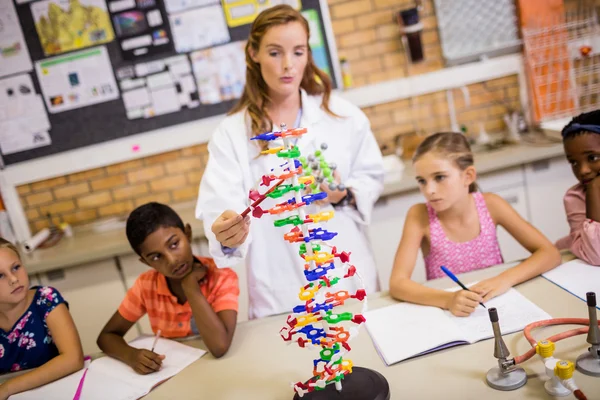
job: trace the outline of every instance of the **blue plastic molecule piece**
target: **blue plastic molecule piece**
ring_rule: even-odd
[[[326,337],[326,334],[324,329],[322,329],[316,328],[311,325],[306,325],[301,329],[297,332],[304,333],[309,340],[314,344],[319,344],[320,341],[317,339]]]
[[[296,313],[300,313],[308,311],[306,310],[306,305],[298,305],[293,308],[293,312]]]
[[[316,229],[312,229],[309,233],[309,237],[305,237],[303,240],[306,242],[308,242],[312,240],[320,240],[325,241],[330,240],[336,236],[337,236],[337,232],[330,232],[321,228],[314,228]]]
[[[267,141],[274,140],[278,138],[275,134],[274,132],[265,132],[267,133],[263,133],[251,138],[251,140],[262,140]]]
[[[302,197],[302,201],[306,203],[306,205],[309,205],[314,202],[318,200],[322,200],[326,198],[328,194],[324,192],[320,192],[318,193],[306,195]]]
[[[335,267],[334,263],[330,263],[329,265],[325,265],[318,267],[311,271],[307,270],[304,271],[305,276],[308,281],[314,281],[326,275],[328,270],[334,269]]]
[[[329,304],[324,302],[322,303],[316,303],[313,307],[311,311],[314,313],[315,312],[323,311],[327,311],[331,310],[334,306],[333,304]]]

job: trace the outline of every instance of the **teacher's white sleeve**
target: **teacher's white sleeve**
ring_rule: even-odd
[[[216,238],[211,229],[212,224],[221,213],[229,209],[240,213],[247,207],[243,167],[240,163],[232,138],[224,128],[220,127],[211,138],[208,145],[209,158],[201,180],[196,210],[196,218],[202,220],[206,237],[209,243],[209,252],[219,267],[234,266],[245,258],[251,238],[250,233],[246,240],[240,247],[225,252],[221,244]]]
[[[353,140],[351,168],[349,175],[345,183],[351,189],[356,201],[356,209],[349,210],[347,206],[344,211],[348,211],[352,219],[361,224],[367,225],[370,223],[373,207],[383,190],[384,174],[384,167],[381,152],[370,127],[370,122],[364,113],[358,109],[357,111],[355,124],[356,128]]]

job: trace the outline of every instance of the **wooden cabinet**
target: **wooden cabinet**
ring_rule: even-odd
[[[69,309],[76,325],[82,342],[84,354],[89,354],[100,351],[95,342],[101,330],[118,308],[125,294],[125,289],[114,260],[110,259],[65,269],[61,269],[39,274],[41,285],[56,287],[69,304]],[[126,340],[131,340],[137,336],[137,332],[130,332],[126,336]]]

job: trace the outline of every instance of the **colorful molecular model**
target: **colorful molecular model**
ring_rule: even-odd
[[[312,377],[306,381],[293,383],[293,388],[299,398],[311,392],[325,389],[327,385],[333,384],[338,391],[342,391],[342,379],[352,372],[353,363],[343,356],[351,349],[349,343],[358,333],[360,326],[366,321],[362,314],[366,311],[367,298],[363,283],[350,261],[350,254],[326,243],[339,234],[315,225],[334,218],[334,211],[328,210],[307,214],[306,207],[327,197],[327,193],[317,190],[321,182],[328,181],[331,190],[344,190],[344,186],[335,184],[333,178],[334,164],[326,164],[322,152],[326,145],[305,159],[290,139],[300,137],[308,131],[302,128],[289,130],[282,124],[281,132],[271,132],[259,135],[251,139],[269,141],[283,138],[283,146],[265,150],[261,154],[273,154],[286,161],[263,176],[258,185],[269,188],[261,195],[258,188],[250,191],[251,205],[247,211],[257,218],[265,214],[277,215],[289,213],[274,221],[276,227],[293,226],[283,237],[288,243],[298,247],[298,255],[305,261],[304,272],[307,284],[299,288],[298,297],[300,301],[293,309],[280,333],[283,340],[303,348],[319,348],[319,356],[313,362]],[[348,305],[353,300],[363,304],[359,314],[335,311],[337,307]],[[257,205],[266,198],[278,199],[286,195],[290,198],[266,210]],[[351,291],[339,288],[347,282],[349,287],[358,288]]]

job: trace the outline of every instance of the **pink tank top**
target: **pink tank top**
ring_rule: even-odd
[[[446,276],[440,267],[444,266],[456,274],[476,270],[504,263],[500,250],[497,238],[496,227],[487,208],[483,194],[476,191],[473,196],[478,214],[480,226],[480,232],[477,237],[467,242],[458,243],[452,241],[447,238],[436,213],[434,209],[427,202],[430,232],[430,250],[428,255],[424,258],[427,278],[429,280]]]

